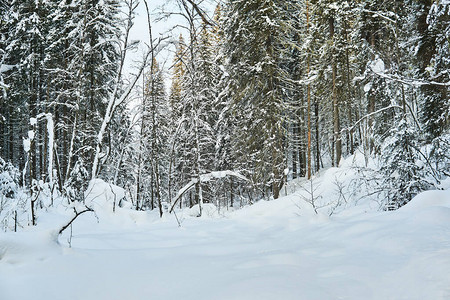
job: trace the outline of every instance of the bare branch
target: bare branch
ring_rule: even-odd
[[[199,7],[195,2],[191,0],[187,0],[192,6],[194,9],[199,15],[204,23],[210,26],[214,26],[215,24],[211,21],[207,17],[206,13],[200,8]]]
[[[439,86],[443,86],[445,87],[450,86],[450,81],[446,82],[427,81],[415,79],[405,78],[401,78],[397,76],[393,75],[389,75],[381,72],[377,72],[370,68],[371,71],[375,74],[383,78],[397,82],[405,84],[411,86],[419,86],[417,87],[429,85]]]
[[[378,110],[370,113],[366,115],[361,118],[355,123],[354,122],[353,126],[347,128],[343,128],[341,131],[341,133],[348,131],[352,131],[359,123],[366,119],[370,117],[386,110],[393,109],[398,109],[402,110],[403,109],[401,106],[395,105],[390,105],[392,106],[385,107]]]
[[[66,225],[62,227],[58,233],[58,235],[62,234],[62,232],[66,229],[81,215],[87,212],[93,212],[93,209],[86,206],[85,209],[79,212],[78,213],[74,207],[75,215]]]

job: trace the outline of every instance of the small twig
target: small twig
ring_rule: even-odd
[[[70,228],[70,235],[68,239],[69,248],[71,248],[71,244],[73,233],[73,228],[71,223]]]
[[[176,213],[174,209],[173,213],[174,212],[175,217],[178,224],[178,227],[181,227],[181,223],[178,218]]]
[[[112,185],[110,183],[109,185],[110,189],[112,194],[114,195],[113,208],[113,213],[115,213],[116,201],[117,196],[113,189]]]

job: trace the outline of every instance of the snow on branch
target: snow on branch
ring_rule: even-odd
[[[443,86],[445,87],[450,86],[450,81],[446,82],[427,81],[415,79],[405,78],[400,78],[399,76],[393,75],[389,75],[385,73],[384,74],[384,70],[380,70],[376,65],[368,68],[374,73],[374,74],[383,78],[411,86],[423,86],[428,85]]]
[[[403,109],[401,106],[397,105],[392,105],[385,107],[378,110],[365,115],[365,116],[362,117],[350,127],[344,128],[341,130],[341,134],[342,133],[349,131],[353,131],[356,127],[360,123],[364,120],[372,116],[387,110],[392,109],[397,109],[401,110]]]
[[[242,175],[237,172],[229,170],[224,170],[226,171],[216,171],[209,173],[200,175],[200,182],[208,182],[212,180],[213,179],[219,179],[223,178],[227,176],[233,176],[245,181],[249,181],[246,177]],[[198,178],[192,178],[191,181],[178,191],[177,195],[174,199],[173,203],[169,211],[170,214],[173,210],[176,204],[183,194],[191,189],[198,182]]]
[[[209,173],[201,175],[200,174],[200,178],[201,182],[207,182],[213,179],[219,179],[223,178],[227,176],[232,176],[236,177],[245,181],[248,181],[248,179],[244,176],[236,172],[228,170],[224,171],[216,171]]]
[[[365,9],[362,10],[362,11],[367,13],[372,14],[385,20],[392,23],[396,23],[397,21],[377,11],[373,11]],[[392,12],[390,12],[392,16],[396,19],[398,19],[398,15]]]

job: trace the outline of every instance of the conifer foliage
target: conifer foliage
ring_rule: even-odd
[[[285,109],[284,105],[283,76],[281,66],[282,52],[277,51],[281,40],[282,28],[281,18],[284,14],[281,10],[282,4],[275,1],[231,1],[228,10],[228,18],[225,24],[226,44],[226,54],[229,58],[228,72],[230,76],[229,88],[233,90],[232,103],[240,124],[233,133],[235,148],[238,152],[236,156],[244,159],[242,166],[251,176],[256,183],[271,186],[275,198],[277,198],[283,181],[283,172],[285,168],[283,136],[285,131],[284,116]],[[245,149],[246,153],[238,153]]]

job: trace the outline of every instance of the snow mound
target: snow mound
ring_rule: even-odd
[[[220,216],[218,210],[218,209],[214,204],[210,203],[205,203],[203,204],[202,205],[202,217],[216,218]],[[186,214],[191,217],[196,217],[200,216],[200,211],[198,203],[197,205],[195,205],[191,208],[187,208],[186,210]]]
[[[58,244],[58,230],[45,230],[39,231],[31,230],[26,232],[13,233],[11,232],[0,236],[0,261],[4,261],[9,264],[20,264],[32,260],[37,260],[41,261],[47,259],[53,255],[61,252],[61,249]]]
[[[101,179],[95,179],[90,182],[85,194],[85,202],[86,206],[93,209],[96,218],[93,218],[101,222],[105,226],[114,225],[112,224],[123,226],[133,226],[139,224],[149,224],[159,219],[158,214],[156,210],[151,212],[147,211],[137,211],[133,209],[132,203],[127,200],[125,190],[122,188],[113,184],[105,182]]]
[[[423,192],[419,194],[415,197],[407,204],[399,209],[402,211],[421,210],[432,207],[441,207],[450,208],[450,189],[446,190],[432,190]]]
[[[120,207],[124,206],[125,200],[125,190],[122,188],[112,184],[106,182],[101,179],[92,179],[85,193],[85,202],[87,206],[91,207],[95,210],[106,210],[113,211],[115,207],[119,206]]]
[[[301,215],[308,214],[312,211],[317,215],[321,214],[330,216],[339,214],[348,215],[355,215],[370,211],[375,211],[380,210],[384,199],[379,199],[379,195],[371,192],[373,188],[365,178],[369,178],[373,174],[368,174],[370,169],[376,169],[377,162],[373,161],[365,162],[364,154],[358,151],[353,155],[341,160],[339,168],[333,167],[322,170],[316,174],[309,180],[303,177],[294,179],[283,186],[280,192],[280,196],[289,196],[290,201],[295,203],[296,209],[302,211]]]

